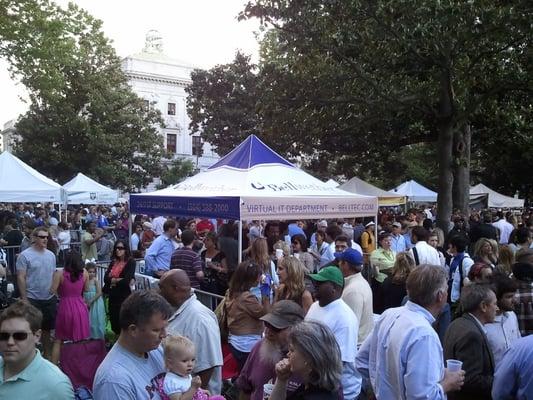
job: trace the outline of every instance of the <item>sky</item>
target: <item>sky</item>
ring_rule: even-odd
[[[258,30],[259,24],[257,20],[238,22],[236,16],[244,8],[245,0],[106,0],[75,0],[74,3],[85,9],[95,17],[103,21],[103,29],[108,38],[112,39],[118,55],[124,57],[141,51],[144,46],[146,32],[152,29],[158,30],[162,35],[164,53],[170,57],[185,61],[199,68],[210,68],[216,65],[231,62],[237,50],[252,55],[253,59],[257,60],[258,46],[255,34]],[[12,79],[7,70],[8,64],[0,58],[0,130],[6,122],[25,112],[27,105],[20,99],[25,97],[24,86]],[[65,6],[69,3],[65,0],[55,0],[58,5]]]

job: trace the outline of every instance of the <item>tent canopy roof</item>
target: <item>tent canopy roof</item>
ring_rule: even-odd
[[[5,202],[52,202],[59,203],[62,199],[62,189],[60,185],[37,171],[7,151],[4,151],[0,156],[0,201]]]
[[[399,195],[408,196],[409,201],[416,202],[437,202],[437,193],[421,185],[414,180],[410,180],[401,184],[395,188],[390,190],[389,189],[389,193]]]
[[[189,178],[180,183],[155,192],[131,196],[131,209],[135,212],[218,217],[237,219],[286,219],[299,218],[359,216],[374,216],[377,212],[377,199],[374,197],[355,195],[330,186],[301,170],[277,154],[255,136],[251,135],[235,149],[206,171]]]
[[[480,183],[470,188],[470,194],[488,194],[488,207],[497,208],[520,208],[524,207],[524,200],[511,197],[501,194]]]
[[[63,186],[67,193],[68,197],[68,202],[71,204],[113,204],[117,202],[118,194],[116,191],[101,184],[81,173],[79,173],[72,179],[63,185]]]
[[[377,196],[379,200],[379,205],[396,205],[405,203],[405,196],[401,195],[395,194],[390,193],[364,181],[358,177],[354,177],[338,187],[341,189],[353,193],[364,195],[373,196]]]

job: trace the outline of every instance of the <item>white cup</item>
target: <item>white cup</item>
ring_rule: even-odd
[[[282,258],[283,258],[283,249],[276,249],[275,253],[276,257],[277,260],[278,258],[278,260]]]
[[[274,384],[270,383],[267,383],[263,385],[263,399],[266,400],[270,397],[274,388]]]
[[[12,283],[8,283],[6,289],[7,292],[10,296],[13,293],[14,289],[14,284]]]
[[[452,359],[447,359],[446,362],[448,371],[452,372],[459,371],[462,369],[463,362],[458,360]]]

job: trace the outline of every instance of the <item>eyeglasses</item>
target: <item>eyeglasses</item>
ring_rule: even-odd
[[[13,333],[7,332],[0,332],[0,341],[8,341],[11,336],[16,341],[23,341],[27,339],[30,332],[18,331],[16,332],[11,332]]]
[[[125,250],[125,247],[119,246],[118,246],[114,249],[119,250]]]
[[[36,236],[41,239],[46,239],[47,241],[48,237],[49,236],[44,236],[38,235]]]

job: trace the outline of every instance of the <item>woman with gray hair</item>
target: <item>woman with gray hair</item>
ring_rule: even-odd
[[[342,373],[342,364],[340,350],[333,334],[327,326],[315,321],[303,321],[292,328],[289,334],[289,346],[288,359],[281,360],[276,366],[277,379],[269,400],[311,400],[315,399],[328,400],[336,400],[340,398],[340,385]],[[296,390],[287,397],[287,383],[291,374],[297,375],[303,382]]]

